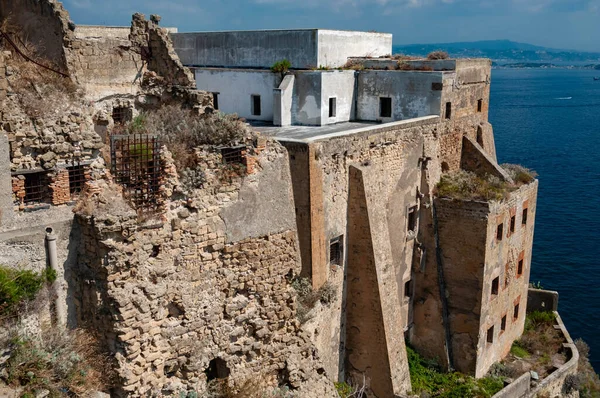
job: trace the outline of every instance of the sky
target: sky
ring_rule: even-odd
[[[278,29],[299,28],[321,28],[386,32],[394,35],[394,44],[413,44],[504,39],[556,48],[600,52],[600,0],[247,0],[168,0],[62,0],[75,24],[113,25],[129,25],[132,13],[159,14],[162,18],[161,25],[178,27],[180,32],[226,30]]]

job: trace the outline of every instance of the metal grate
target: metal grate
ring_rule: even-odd
[[[221,153],[224,163],[233,164],[244,164],[244,157],[243,152],[246,148],[242,146],[237,146],[239,147],[221,148]]]
[[[34,172],[36,173],[25,174],[25,195],[24,200],[25,204],[32,204],[48,202],[50,197],[48,187],[49,183],[45,172]]]
[[[77,164],[69,167],[67,167],[68,172],[69,176],[69,190],[71,195],[74,196],[80,194],[84,187],[86,180],[85,174],[88,167]]]
[[[115,107],[114,109],[113,107],[112,117],[115,124],[120,124],[128,122],[132,120],[132,112],[131,108],[127,107]]]
[[[158,211],[161,206],[159,192],[161,178],[160,155],[161,142],[156,136],[144,135],[113,135],[111,139],[111,154],[112,172],[116,182],[124,186],[124,195],[138,211],[145,213],[153,213]]]

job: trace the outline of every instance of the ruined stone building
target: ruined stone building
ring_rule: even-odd
[[[335,397],[335,380],[366,380],[374,397],[402,396],[411,390],[405,341],[446,368],[480,377],[507,354],[524,329],[538,181],[519,182],[497,162],[492,126],[487,122],[492,63],[484,59],[394,60],[391,34],[320,30],[185,33],[159,28],[159,18],[135,14],[130,28],[75,26],[60,3],[53,0],[4,0],[0,5],[0,20],[11,16],[0,54],[0,178],[1,190],[0,256],[4,262],[25,262],[34,270],[45,266],[43,238],[47,225],[59,234],[58,263],[62,266],[57,300],[67,307],[64,321],[70,326],[93,328],[116,359],[120,381],[114,394],[133,396],[166,396],[190,391],[203,393],[211,379],[224,379],[238,386],[258,376],[271,386],[283,386],[305,397]],[[157,136],[146,135],[141,142],[122,128],[139,114],[174,104],[209,118],[218,112],[238,114],[249,122],[244,138],[228,145],[194,147],[195,180],[174,167],[173,158]],[[18,79],[31,79],[16,69],[18,36],[41,44],[52,64],[43,73],[61,76],[67,95],[26,102]],[[442,177],[463,170],[511,187],[493,200],[440,196],[436,188]],[[318,302],[304,322],[297,320],[298,304],[292,280],[306,276],[315,290],[329,285],[335,294],[327,305]],[[144,189],[132,187],[132,177],[124,171],[143,173]],[[271,65],[287,58],[292,68],[273,73]],[[42,93],[45,83],[32,80]]]

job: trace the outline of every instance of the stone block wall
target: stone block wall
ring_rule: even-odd
[[[224,174],[219,152],[199,152],[199,161],[206,173],[206,182],[181,199],[171,199],[166,214],[147,228],[141,227],[135,214],[115,191],[108,186],[100,187],[95,211],[90,215],[78,214],[77,220],[82,229],[83,243],[80,248],[78,277],[75,283],[79,322],[100,331],[117,358],[124,392],[132,396],[193,390],[202,395],[210,378],[224,378],[239,387],[249,380],[290,387],[302,396],[334,397],[336,393],[325,375],[316,350],[295,318],[296,302],[290,279],[300,271],[296,231],[293,225],[292,197],[287,156],[275,143],[268,143],[264,150],[255,155],[254,173],[243,178]],[[253,224],[255,216],[263,221]],[[172,181],[176,191],[178,182]]]

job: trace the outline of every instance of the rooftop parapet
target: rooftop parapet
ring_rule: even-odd
[[[333,68],[342,67],[350,57],[378,57],[392,53],[392,35],[383,33],[313,29],[301,29],[299,30],[267,30],[181,33],[171,34],[175,49],[184,65],[191,66],[245,68],[270,68],[275,62],[285,59],[289,60],[293,68],[302,69],[316,68],[321,66]]]

